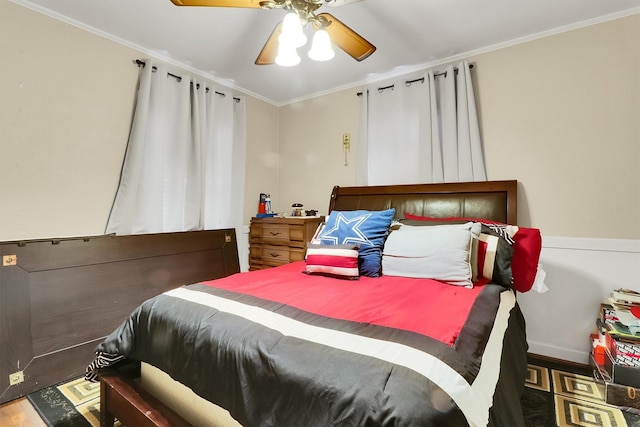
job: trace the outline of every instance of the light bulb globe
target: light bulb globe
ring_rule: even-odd
[[[280,40],[277,55],[275,59],[276,64],[281,66],[288,67],[294,66],[300,63],[301,59],[297,52],[295,47],[285,41]]]
[[[291,44],[295,47],[301,47],[305,45],[307,41],[307,38],[303,31],[301,20],[296,12],[289,12],[285,17],[282,24],[282,28],[281,35],[278,37],[287,41],[286,42]]]
[[[307,55],[312,59],[316,61],[326,61],[332,59],[335,55],[331,44],[331,40],[328,33],[324,29],[320,29],[315,32],[312,43],[312,46]]]

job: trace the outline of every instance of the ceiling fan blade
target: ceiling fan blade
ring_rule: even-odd
[[[178,6],[197,6],[220,7],[249,8],[260,8],[259,0],[171,0],[171,2]]]
[[[255,61],[255,65],[270,65],[274,63],[277,55],[278,49],[278,38],[281,32],[282,28],[282,20],[274,29],[262,49]]]
[[[323,18],[329,23],[325,28],[331,38],[332,42],[358,61],[362,61],[375,52],[376,47],[350,28],[329,13],[320,13],[317,17]]]

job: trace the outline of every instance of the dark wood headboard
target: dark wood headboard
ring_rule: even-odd
[[[434,217],[463,217],[489,219],[495,221],[517,225],[517,180],[508,180],[506,181],[493,181],[458,183],[396,185],[391,186],[347,187],[334,187],[331,197],[329,208],[329,212],[336,210],[383,210],[391,208],[396,208],[396,219],[402,219],[406,213],[423,216]]]
[[[218,230],[124,236],[94,236],[60,239],[32,240],[0,243],[0,255],[3,261],[0,271],[0,403],[82,374],[89,363],[93,360],[95,347],[125,319],[144,300],[178,286],[226,276],[240,271],[235,229]],[[9,385],[9,376],[22,371],[25,381],[15,385]]]

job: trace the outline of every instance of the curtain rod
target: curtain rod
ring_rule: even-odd
[[[138,59],[137,59],[133,62],[139,67],[143,67],[146,65],[145,61]],[[171,73],[167,72],[168,76],[172,77],[180,81],[182,80],[182,77]],[[226,97],[226,94],[216,91],[214,93],[222,97]],[[234,97],[233,98],[237,104],[238,103],[240,102],[240,98]],[[152,73],[153,72],[157,71],[157,67],[153,65],[152,69]],[[197,83],[195,88],[199,89],[200,85],[201,84]],[[208,93],[210,89],[207,86],[206,91]]]
[[[419,82],[424,83],[424,77],[420,78],[405,81],[405,84],[407,87],[414,83]],[[395,84],[393,84],[388,86],[380,87],[377,89],[380,93],[384,91],[384,90],[391,89],[393,90],[395,88]],[[447,71],[443,71],[445,72],[436,73],[435,72],[434,77],[443,76],[445,76],[446,79]],[[357,92],[356,95],[358,96],[362,96],[363,92]],[[473,69],[474,65],[473,64],[469,64],[469,69]],[[458,73],[458,69],[456,66],[454,69],[454,73]]]

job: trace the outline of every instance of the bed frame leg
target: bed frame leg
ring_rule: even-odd
[[[110,394],[106,382],[102,381],[100,383],[100,427],[114,427],[115,417],[108,411],[108,400]]]

